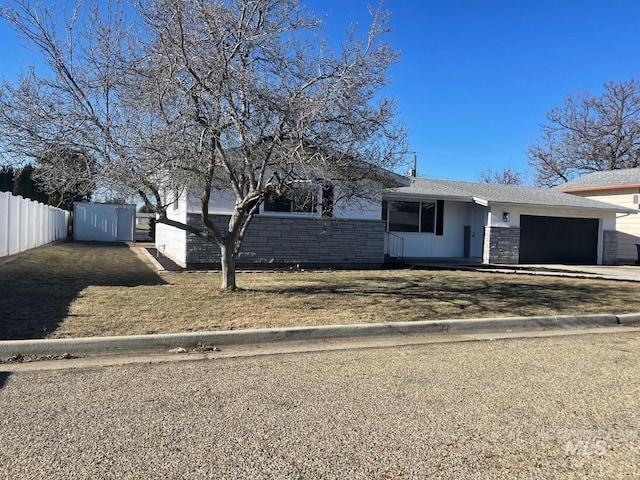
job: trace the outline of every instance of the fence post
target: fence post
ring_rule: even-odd
[[[59,216],[59,211],[52,207],[50,214],[50,229],[53,242],[59,240],[58,230]]]
[[[9,237],[9,255],[11,255],[19,252],[20,244],[19,246],[20,230],[20,197],[10,196],[9,211],[10,222]]]
[[[41,203],[41,208],[42,222],[43,228],[41,228],[42,236],[42,245],[49,243],[53,240],[51,233],[51,208]]]
[[[9,255],[9,246],[10,244],[9,239],[10,217],[10,202],[11,194],[7,192],[0,192],[0,257]]]
[[[38,203],[28,199],[27,204],[28,213],[27,244],[27,249],[33,248],[37,246],[37,234],[36,230],[37,214],[37,207]]]

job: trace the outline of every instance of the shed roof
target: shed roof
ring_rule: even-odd
[[[523,205],[556,208],[574,208],[626,213],[631,211],[626,208],[565,193],[557,190],[526,186],[504,185],[424,178],[412,178],[410,185],[401,187],[386,189],[384,196],[387,198],[416,197],[436,199],[447,199],[466,202],[473,202],[484,205],[497,204],[504,204]]]
[[[563,192],[591,191],[604,190],[609,190],[621,188],[627,188],[640,187],[640,168],[632,168],[630,169],[621,169],[606,171],[594,172],[553,188]]]

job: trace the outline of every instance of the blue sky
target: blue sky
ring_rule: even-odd
[[[387,40],[402,53],[401,61],[391,72],[394,81],[386,93],[399,99],[401,119],[407,124],[411,146],[418,154],[418,173],[422,176],[475,181],[486,167],[497,169],[510,165],[521,170],[527,169],[526,146],[536,139],[547,111],[563,102],[567,94],[585,91],[600,93],[604,82],[627,80],[637,76],[640,69],[640,1],[630,0],[387,0],[386,8],[392,12],[391,22],[394,30]],[[328,31],[331,36],[341,36],[348,21],[356,21],[365,28],[368,21],[367,5],[377,0],[309,0],[308,4],[313,11],[327,15]],[[5,22],[0,27],[1,52],[0,75],[12,80],[18,71],[25,70],[34,57],[33,53],[25,50]]]
[[[600,93],[604,82],[627,80],[637,76],[640,68],[640,2],[616,0],[388,0],[385,7],[392,12],[391,20],[394,31],[387,40],[402,53],[401,63],[391,71],[394,82],[388,92],[400,100],[401,115],[407,124],[412,147],[418,154],[418,174],[424,176],[475,181],[486,167],[499,169],[508,164],[522,170],[528,169],[525,147],[538,137],[540,124],[552,107],[563,103],[567,94],[585,91]],[[330,28],[345,24],[348,18],[365,23],[367,0],[317,0],[312,3],[316,11],[326,11]]]

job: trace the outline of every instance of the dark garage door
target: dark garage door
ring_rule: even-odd
[[[598,219],[566,218],[522,215],[521,217],[520,248],[519,263],[597,264],[598,229],[599,223]]]

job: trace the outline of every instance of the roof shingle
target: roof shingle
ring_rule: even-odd
[[[640,185],[640,168],[633,168],[629,169],[622,169],[607,171],[596,172],[589,174],[553,188],[560,191],[591,190],[590,189],[596,190],[605,189],[613,187],[636,186]]]

